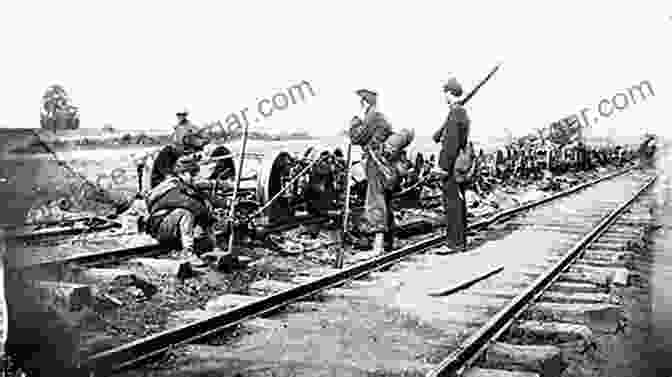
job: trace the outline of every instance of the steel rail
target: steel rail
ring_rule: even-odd
[[[29,228],[35,228],[38,226],[27,226],[21,227],[9,232],[7,238],[20,239],[31,239],[53,237],[77,235],[84,233],[91,233],[100,232],[116,228],[120,228],[123,226],[116,222],[106,220],[107,223],[98,225],[88,226],[84,225],[79,227],[73,226],[64,226],[45,228],[34,230]]]
[[[79,254],[72,256],[51,261],[13,267],[12,270],[26,270],[34,268],[54,268],[65,265],[74,265],[89,266],[122,261],[126,259],[137,257],[146,257],[160,255],[168,250],[157,242],[129,248],[117,248],[100,252],[94,252]],[[592,181],[577,186],[543,199],[517,207],[501,211],[486,219],[469,225],[468,230],[476,229],[503,219],[525,210],[545,203],[560,197],[565,196],[602,181],[624,173],[632,169],[631,167],[610,174]],[[295,226],[303,224],[312,224],[329,221],[330,217],[326,217],[312,218],[292,224],[283,224],[279,225],[271,224],[262,230],[256,230],[257,234],[261,236],[278,231],[283,231]],[[356,207],[351,210],[357,212],[363,210],[363,207]]]
[[[78,254],[71,256],[48,261],[31,264],[12,266],[11,271],[24,271],[34,269],[43,269],[56,268],[68,265],[90,266],[95,265],[116,262],[129,258],[142,257],[149,257],[164,253],[167,251],[166,247],[157,242],[149,244],[133,247],[116,248],[99,252],[93,252]]]
[[[83,253],[48,261],[31,264],[13,266],[9,269],[13,271],[36,269],[45,269],[56,268],[67,265],[92,266],[118,262],[132,258],[141,257],[150,257],[159,255],[168,251],[166,247],[157,242],[153,242],[148,244],[132,247],[124,247],[92,252]],[[269,234],[286,231],[298,226],[324,223],[329,221],[333,218],[329,216],[297,216],[294,221],[290,222],[274,223],[258,227],[254,229],[254,233],[255,237],[263,237]],[[13,237],[12,233],[8,233],[7,239],[21,239],[21,237]]]
[[[35,268],[40,269],[44,268],[48,269],[66,265],[92,266],[122,261],[127,259],[139,257],[149,257],[159,255],[168,251],[167,247],[156,242],[133,247],[124,247],[92,252],[78,254],[71,256],[50,261],[12,267],[12,270],[27,270]],[[300,217],[294,222],[272,223],[254,230],[257,236],[263,236],[267,234],[284,231],[300,225],[314,224],[329,221],[328,217]]]
[[[178,346],[208,337],[230,327],[278,309],[303,298],[312,296],[319,292],[342,284],[395,263],[404,258],[441,244],[445,241],[445,236],[439,235],[427,239],[335,272],[270,296],[262,297],[250,303],[216,314],[211,317],[158,333],[94,355],[85,361],[82,366],[97,376],[104,375],[136,365],[160,355]],[[629,167],[540,200],[498,213],[485,219],[469,225],[468,230],[474,229],[489,225],[514,214],[570,194],[603,181],[624,174],[635,167]]]
[[[602,221],[572,247],[563,258],[559,261],[548,271],[539,277],[527,288],[516,297],[454,351],[435,368],[428,373],[426,377],[452,377],[461,375],[471,363],[479,357],[489,344],[497,339],[524,310],[540,297],[581,254],[588,246],[613,224],[623,211],[627,208],[645,191],[656,181],[658,176],[654,176],[629,199],[605,216]]]

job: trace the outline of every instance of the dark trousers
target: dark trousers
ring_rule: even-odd
[[[447,242],[449,247],[462,247],[466,246],[466,228],[467,212],[466,203],[464,197],[464,188],[462,184],[457,183],[453,177],[449,177],[443,179],[442,196],[445,214],[445,221]]]
[[[365,168],[367,176],[367,186],[365,206],[365,227],[364,232],[369,234],[384,233],[384,249],[390,251],[393,247],[394,236],[393,232],[394,222],[394,216],[392,206],[392,190],[387,188],[375,162],[367,158]]]
[[[384,196],[387,209],[386,214],[386,225],[387,230],[384,234],[384,247],[385,251],[389,251],[393,250],[394,244],[394,215],[392,209],[392,191],[386,189]]]

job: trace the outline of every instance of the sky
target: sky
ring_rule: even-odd
[[[25,0],[2,4],[0,27],[2,54],[0,71],[0,127],[38,127],[40,99],[45,89],[55,82],[64,86],[80,110],[82,127],[99,128],[108,123],[119,129],[170,129],[176,110],[188,106],[196,123],[223,118],[304,80],[310,83],[317,95],[251,125],[252,129],[306,130],[316,135],[334,134],[345,128],[360,106],[353,90],[365,87],[379,91],[381,110],[388,115],[394,128],[414,128],[417,134],[430,134],[440,125],[447,111],[440,92],[441,81],[453,73],[468,91],[500,61],[501,69],[468,104],[474,137],[504,136],[507,128],[519,136],[586,107],[595,108],[600,101],[648,79],[655,95],[591,126],[595,134],[637,135],[645,130],[672,136],[666,104],[670,102],[672,90],[669,42],[672,31],[672,5],[668,2],[542,1],[415,1],[411,2],[353,1],[254,1],[236,2],[190,1],[38,2]]]

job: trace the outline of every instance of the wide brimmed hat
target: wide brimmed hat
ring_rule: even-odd
[[[362,97],[369,96],[377,96],[378,94],[378,93],[372,90],[368,89],[359,89],[354,92],[357,94],[357,95]]]
[[[372,90],[368,89],[360,89],[355,91],[356,94],[369,103],[372,103],[378,95],[378,93]]]
[[[181,110],[177,112],[176,111],[176,116],[185,116],[189,115],[189,110],[186,108],[185,108]]]

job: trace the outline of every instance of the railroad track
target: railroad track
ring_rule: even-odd
[[[95,267],[141,257],[154,257],[168,253],[170,250],[157,242],[153,241],[136,246],[113,248],[100,251],[79,253],[65,257],[51,258],[37,262],[33,262],[28,258],[16,261],[14,270],[50,270],[59,269],[63,266],[71,265]],[[255,232],[260,237],[293,229],[302,225],[323,224],[335,218],[327,216],[320,217],[306,215],[297,217],[291,221],[257,226]],[[604,177],[569,189],[545,199],[500,212],[493,219],[499,219],[505,216],[539,205],[590,186],[626,170],[627,168],[608,174]],[[49,237],[88,233],[80,227],[71,229],[43,229],[34,235],[28,230],[18,232],[12,237],[16,240],[35,239]],[[404,224],[403,228],[408,229],[424,225],[433,225],[426,219],[421,219]],[[426,201],[431,201],[431,205],[422,207],[428,209],[436,207],[441,204],[436,195],[422,198]],[[119,228],[120,224],[113,222],[111,226],[106,226],[98,231],[107,230],[112,227]],[[352,209],[354,215],[362,211],[364,207],[357,207]],[[488,221],[475,224],[472,229],[476,229]],[[87,218],[83,220],[91,220]]]
[[[63,265],[98,266],[122,261],[140,257],[153,257],[168,253],[170,249],[153,240],[136,246],[112,248],[91,252],[81,252],[71,255],[54,258],[50,257],[38,262],[34,262],[27,258],[17,261],[15,269],[53,269]],[[122,228],[122,224],[118,222],[96,217],[87,217],[65,221],[73,226],[58,226],[57,222],[50,223],[37,226],[28,226],[12,229],[9,238],[14,242],[22,242],[24,247],[30,247],[35,241],[38,245],[46,241],[50,247],[73,240],[65,237],[72,236],[90,235],[116,228]],[[318,216],[307,214],[295,216],[291,219],[268,224],[260,224],[254,227],[252,236],[258,240],[262,240],[268,235],[286,232],[299,227],[327,223],[331,221],[339,221],[341,217],[340,212],[324,216]],[[429,209],[440,206],[440,196],[431,195],[423,198],[423,209]],[[407,229],[430,225],[426,219],[420,219],[403,225],[400,230],[402,234]],[[115,238],[121,236],[131,235],[133,232],[107,234],[103,239]],[[351,211],[354,217],[363,211],[364,207],[354,207]],[[86,227],[87,224],[96,223],[95,227]],[[404,196],[394,199],[404,200]],[[219,238],[224,235],[220,233]]]
[[[144,242],[137,246],[112,248],[88,252],[81,252],[66,256],[58,257],[47,257],[36,262],[26,258],[15,262],[13,270],[29,271],[34,270],[54,270],[69,265],[76,265],[82,267],[95,267],[118,263],[135,258],[154,257],[168,254],[171,249],[151,239],[151,242]],[[290,231],[301,226],[319,225],[338,220],[337,216],[320,216],[304,215],[297,217],[291,221],[256,227],[254,236],[257,241],[263,240],[266,236]],[[417,228],[432,229],[436,226],[436,222],[431,216],[406,222],[397,228],[397,231],[403,238],[407,232],[410,236],[417,233]],[[21,233],[19,237],[15,237],[13,242],[22,241],[30,237],[25,233]],[[422,206],[425,210],[439,206],[440,202],[434,200],[430,205]],[[120,234],[111,233],[101,240],[113,239]],[[352,212],[356,215],[361,212],[364,208],[355,208]],[[81,230],[67,234],[77,234],[86,233]],[[55,240],[50,240],[48,245],[53,247]],[[437,199],[434,197],[430,197],[426,200]],[[132,234],[123,233],[124,237]],[[70,238],[65,240],[69,242]]]
[[[648,207],[640,207],[633,213],[622,215],[655,182],[656,176],[647,181],[625,200],[620,203],[613,199],[601,200],[597,205],[596,211],[586,211],[574,216],[568,216],[568,223],[591,225],[591,230],[577,240],[570,236],[567,241],[573,245],[567,250],[552,250],[542,265],[529,275],[535,279],[523,287],[502,292],[492,288],[470,293],[487,297],[502,297],[508,301],[502,308],[431,371],[427,376],[432,377],[461,375],[482,356],[490,352],[492,360],[508,353],[504,358],[516,359],[511,355],[521,351],[502,343],[494,343],[508,331],[509,340],[523,333],[540,337],[551,334],[563,335],[584,341],[586,346],[591,346],[591,331],[585,324],[592,311],[603,313],[619,311],[616,297],[610,294],[613,285],[624,287],[630,284],[631,273],[621,259],[632,257],[629,241],[637,241],[637,225],[646,225],[651,219]],[[528,320],[535,310],[539,313],[545,305],[547,318],[568,307],[567,303],[584,303],[584,307],[574,308],[576,317],[564,315],[565,322],[540,321]],[[565,367],[563,360],[546,356],[539,357],[538,361],[546,364],[533,372],[560,375]],[[616,331],[622,330],[624,317],[616,317],[612,324]],[[470,370],[469,376],[486,375],[490,373],[482,370]],[[528,225],[536,225],[539,219],[533,217]],[[528,319],[518,320],[528,313]],[[479,361],[488,364],[487,357]],[[545,348],[551,352],[556,352],[553,348]],[[587,314],[581,322],[581,314]],[[557,349],[556,357],[562,353]],[[577,235],[571,232],[563,235]],[[581,290],[587,294],[575,293]],[[507,372],[498,372],[503,375]]]
[[[434,236],[391,253],[355,265],[300,284],[262,298],[252,297],[245,303],[229,310],[221,310],[218,314],[207,313],[195,322],[166,331],[93,355],[86,360],[85,366],[96,371],[96,375],[103,375],[119,369],[129,367],[163,354],[177,346],[208,338],[224,329],[229,328],[264,314],[274,312],[290,304],[315,296],[332,288],[369,276],[371,272],[395,265],[401,260],[437,247],[442,241],[440,236]],[[593,181],[589,182],[541,200],[512,209],[503,211],[486,219],[470,225],[471,230],[481,229],[498,222],[512,218],[525,211],[556,201],[568,201],[568,196],[589,188],[602,182],[617,178],[624,179],[621,175],[626,174],[631,175],[630,169],[625,169]]]

